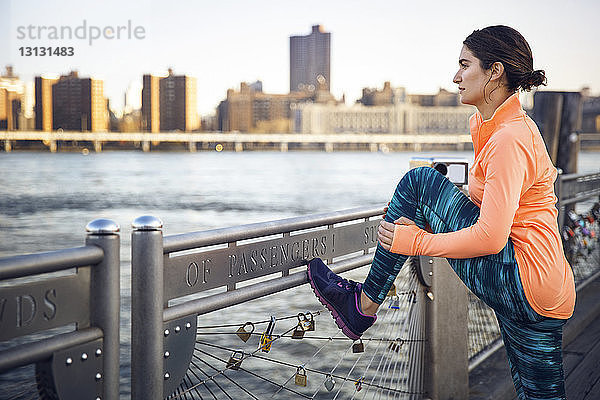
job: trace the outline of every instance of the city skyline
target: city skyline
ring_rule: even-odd
[[[359,98],[363,87],[381,87],[384,81],[391,81],[393,86],[401,86],[413,93],[435,93],[440,88],[456,90],[452,81],[462,41],[473,29],[499,23],[511,25],[521,31],[530,43],[534,53],[534,67],[546,70],[549,80],[548,90],[578,90],[588,85],[593,93],[600,91],[600,55],[593,50],[600,30],[595,22],[600,12],[600,6],[592,1],[576,1],[566,9],[557,1],[545,2],[542,9],[539,3],[506,1],[505,6],[489,13],[484,6],[477,2],[406,4],[376,1],[367,6],[357,2],[306,2],[297,8],[261,1],[250,4],[228,1],[219,4],[182,1],[170,8],[158,8],[161,3],[151,2],[143,7],[127,2],[82,3],[68,0],[55,1],[51,4],[2,0],[2,10],[9,10],[0,17],[1,51],[0,65],[10,64],[24,81],[33,81],[34,76],[46,73],[65,74],[74,68],[84,75],[104,79],[104,91],[114,109],[122,109],[126,90],[136,84],[140,86],[144,73],[163,73],[172,66],[176,73],[197,77],[198,111],[203,115],[214,114],[216,106],[226,95],[227,89],[239,87],[240,82],[262,81],[266,93],[287,93],[289,88],[289,41],[291,36],[309,34],[312,25],[322,24],[327,32],[331,32],[331,92],[337,98],[345,95],[350,103]],[[75,28],[84,20],[97,26],[122,25],[129,21],[145,28],[145,38],[141,40],[123,39],[119,41],[98,40],[91,45],[84,41],[53,41],[18,40],[16,27],[23,25],[67,25]],[[20,57],[17,47],[34,45],[73,45],[77,55],[64,58]]]

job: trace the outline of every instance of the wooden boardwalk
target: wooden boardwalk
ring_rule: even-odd
[[[571,400],[593,400],[600,399],[600,318],[596,318],[591,324],[587,326],[575,340],[566,346],[564,350],[564,367],[566,378],[566,386],[567,398]]]
[[[563,339],[564,345],[564,368],[566,380],[566,391],[568,400],[600,400],[600,277],[587,283],[582,290],[578,290],[575,314],[565,326]],[[470,392],[470,400],[508,400],[517,399],[509,372],[508,362],[504,348],[500,348],[477,368],[469,374]]]

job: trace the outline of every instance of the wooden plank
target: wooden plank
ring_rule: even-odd
[[[600,279],[596,279],[581,290],[577,292],[577,303],[574,316],[568,321],[563,330],[564,356],[563,360],[567,387],[572,388],[572,382],[580,382],[572,373],[577,374],[582,361],[594,351],[597,352],[595,356],[600,358],[600,348],[593,347],[598,343],[600,324]],[[470,394],[470,400],[507,399],[514,399],[516,395],[509,372],[508,363],[504,347],[502,347],[469,374]],[[600,376],[600,364],[592,367]],[[588,390],[597,390],[595,385],[588,384]],[[578,400],[583,397],[570,396],[567,398]],[[566,389],[568,394],[570,389]]]
[[[596,319],[596,321],[587,326],[576,338],[573,342],[566,346],[563,352],[564,357],[563,360],[565,375],[568,379],[571,373],[577,368],[579,363],[583,362],[584,357],[589,356],[592,350],[600,341],[600,321]],[[599,355],[596,357],[600,357],[600,353]]]
[[[516,394],[510,372],[508,360],[504,346],[502,346],[478,367],[469,373],[469,400],[511,399],[515,398]]]
[[[563,369],[566,377],[568,377],[571,373],[581,362],[585,355],[585,353],[577,352],[571,352],[563,350]]]
[[[600,399],[600,377],[595,383],[591,389],[587,394],[583,400],[595,400]]]
[[[595,343],[585,355],[581,361],[570,373],[566,381],[566,392],[568,398],[577,399],[583,399],[592,389],[597,383],[600,376],[600,340],[597,336],[595,339]],[[587,336],[587,338],[582,338],[585,347],[587,347],[587,341],[594,336],[582,334],[581,336]],[[600,325],[600,323],[597,323],[593,325]]]

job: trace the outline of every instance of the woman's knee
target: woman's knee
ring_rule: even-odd
[[[430,190],[434,190],[439,191],[443,183],[437,180],[444,180],[445,178],[436,170],[430,167],[425,166],[411,169],[402,177],[396,188],[395,194],[415,199],[420,198],[424,193]]]
[[[431,175],[433,173],[437,172],[436,170],[430,167],[426,166],[420,166],[422,167],[418,167],[410,169],[404,176],[408,176],[411,180],[415,181],[419,181],[424,179],[428,179]]]
[[[429,167],[418,167],[408,170],[410,171],[406,172],[397,185],[396,192],[404,192],[408,190],[413,190],[419,186],[419,183],[423,181],[427,176],[430,171],[426,171],[432,169]]]

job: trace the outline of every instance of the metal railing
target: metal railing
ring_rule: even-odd
[[[119,395],[119,338],[120,266],[118,225],[109,220],[99,219],[88,223],[85,246],[57,251],[4,258],[0,260],[0,340],[3,349],[0,353],[0,374],[30,364],[35,364],[38,391],[42,398],[78,399],[85,397],[96,399],[117,399]],[[66,327],[76,324],[76,330],[46,336],[40,340],[36,336],[54,328]]]
[[[162,237],[160,218],[146,216],[138,218],[133,222],[132,243],[132,398],[154,399],[187,395],[208,382],[217,384],[213,377],[236,368],[236,362],[255,356],[256,351],[233,354],[228,363],[221,359],[221,367],[209,366],[217,372],[194,383],[184,380],[195,349],[197,317],[219,310],[308,283],[305,267],[306,261],[319,256],[338,274],[370,264],[377,243],[376,232],[383,209],[361,208],[350,210],[194,233]],[[402,316],[395,315],[398,332],[412,332],[406,337],[393,337],[388,349],[407,343],[421,343],[420,347],[406,345],[408,354],[395,356],[392,362],[387,350],[378,363],[387,365],[386,385],[376,387],[388,396],[408,398],[421,398],[428,392],[466,393],[467,354],[466,349],[466,290],[451,271],[445,260],[422,257],[409,268],[403,268],[407,275],[397,281],[398,288],[413,287],[401,293],[414,293],[401,302],[397,294],[392,308],[405,310]],[[460,370],[443,368],[449,362],[458,365],[463,364],[464,385],[449,385],[446,377],[460,375]],[[210,293],[203,297],[178,301],[183,296],[197,295],[205,292]],[[426,356],[436,368],[424,368]],[[355,384],[363,384],[362,378],[351,379]],[[245,328],[244,320],[233,324]],[[390,341],[389,337],[368,340]],[[439,326],[451,326],[441,333]],[[389,323],[380,320],[377,325],[385,326]],[[231,324],[231,318],[221,317]],[[327,374],[322,384],[326,386]],[[256,396],[246,393],[251,399]]]
[[[587,201],[594,198],[598,198],[600,194],[600,173],[595,173],[591,174],[570,174],[564,175],[560,174],[557,180],[557,185],[556,190],[558,199],[559,215],[559,225],[562,230],[564,223],[565,213],[568,208],[576,203]]]

